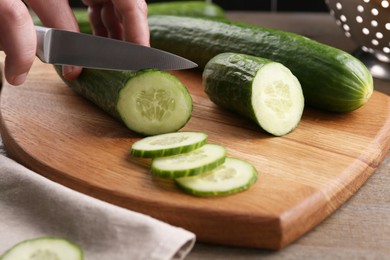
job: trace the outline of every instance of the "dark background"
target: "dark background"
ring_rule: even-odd
[[[328,11],[324,0],[214,0],[212,1],[226,10],[254,11],[287,11],[320,12],[324,12]],[[81,0],[69,0],[70,4],[75,7],[83,7]],[[170,0],[146,0],[147,3],[160,2],[165,2]]]

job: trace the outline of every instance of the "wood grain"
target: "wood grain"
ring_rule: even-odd
[[[36,61],[26,83],[18,88],[4,83],[1,95],[1,132],[4,144],[10,156],[37,172],[67,186],[93,196],[130,209],[141,212],[175,225],[180,226],[196,233],[198,241],[229,245],[278,249],[286,246],[300,237],[332,213],[356,191],[378,167],[390,146],[390,98],[376,91],[368,104],[354,112],[347,114],[329,114],[306,108],[300,127],[285,137],[272,137],[263,132],[255,125],[240,117],[222,110],[210,102],[202,91],[200,74],[196,71],[174,72],[191,92],[194,102],[193,117],[183,130],[208,132],[210,143],[218,143],[227,146],[229,155],[243,158],[253,163],[260,173],[258,182],[248,191],[232,196],[216,198],[199,198],[184,194],[170,181],[150,177],[149,171],[150,161],[128,157],[128,150],[139,137],[67,88],[55,73],[51,66]]]

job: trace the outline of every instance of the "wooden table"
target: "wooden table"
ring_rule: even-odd
[[[280,251],[275,252],[255,249],[236,248],[197,243],[192,251],[186,259],[190,260],[199,259],[243,259],[247,260],[256,259],[389,259],[390,253],[390,152],[377,171],[349,201],[342,206],[332,215],[313,230],[294,243]],[[330,15],[325,13],[269,13],[247,12],[229,12],[228,15],[231,19],[285,30],[301,34],[319,41],[350,52],[356,49],[356,45],[346,37]],[[375,89],[390,95],[390,81],[375,79]]]
[[[192,251],[186,259],[299,259],[386,259],[390,254],[390,154],[389,152],[378,170],[354,196],[331,216],[313,230],[294,243],[280,251],[276,252],[256,249],[238,248],[197,243]],[[298,33],[345,50],[351,52],[355,49],[356,45],[345,37],[331,16],[327,14],[277,13],[232,12],[228,14],[231,19],[277,28]],[[375,79],[375,89],[390,95],[390,82]],[[0,154],[5,153],[0,141]]]

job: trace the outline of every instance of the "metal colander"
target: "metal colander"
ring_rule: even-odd
[[[330,13],[335,17],[337,23],[343,30],[346,36],[351,39],[360,46],[353,54],[363,62],[371,72],[374,77],[390,80],[390,0],[324,0],[330,9]]]

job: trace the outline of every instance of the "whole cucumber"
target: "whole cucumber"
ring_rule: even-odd
[[[339,49],[323,44],[300,35],[264,27],[224,20],[215,20],[189,17],[167,16],[160,15],[149,17],[149,24],[151,35],[151,46],[168,51],[187,58],[197,63],[200,67],[204,67],[208,61],[219,53],[228,52],[242,53],[265,58],[278,62],[288,67],[301,83],[307,105],[328,111],[337,112],[345,112],[354,110],[366,103],[373,92],[373,80],[370,73],[363,63],[351,55]]]

